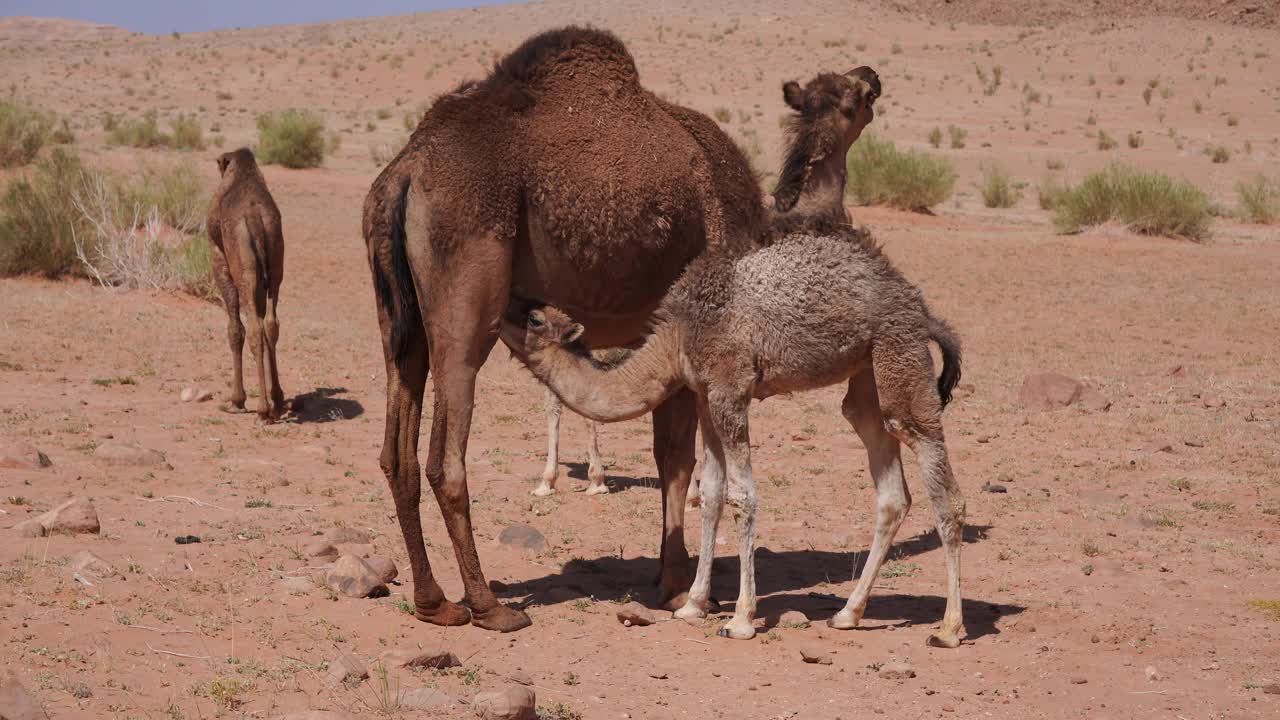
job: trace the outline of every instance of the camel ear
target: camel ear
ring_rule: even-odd
[[[799,84],[795,81],[789,81],[783,84],[783,95],[785,103],[794,110],[798,112],[803,112],[804,108],[804,102],[803,91]]]
[[[224,154],[217,159],[217,164],[219,168],[220,175],[224,175],[228,164],[227,156]]]
[[[584,325],[577,323],[573,323],[570,327],[566,328],[561,335],[560,340],[560,344],[568,344],[574,342],[580,338],[584,331]]]

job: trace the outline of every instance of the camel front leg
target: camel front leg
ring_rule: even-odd
[[[722,443],[727,502],[734,510],[738,522],[740,575],[739,592],[734,614],[728,623],[718,631],[719,636],[735,639],[752,639],[756,633],[754,626],[757,604],[754,564],[754,541],[756,516],[758,501],[751,465],[749,431],[749,396],[741,398],[717,398],[713,395],[710,399],[710,412]]]
[[[827,622],[834,629],[852,629],[857,627],[863,615],[875,580],[903,520],[910,509],[911,501],[901,466],[899,441],[886,431],[872,372],[864,371],[852,379],[842,407],[843,413],[860,437],[867,451],[876,494],[877,510],[873,540],[861,574],[846,606]]]
[[[686,592],[690,586],[688,553],[684,538],[684,523],[685,505],[695,460],[694,444],[697,432],[697,400],[695,394],[686,388],[678,391],[653,411],[654,455],[661,485],[663,512],[663,529],[660,555],[659,604],[666,609],[673,610],[686,605]]]
[[[541,497],[556,493],[556,484],[559,473],[558,453],[559,443],[559,433],[562,410],[562,405],[558,397],[550,388],[546,388],[544,402],[544,408],[547,425],[547,446],[546,463],[539,484],[530,494]]]
[[[675,611],[674,617],[690,621],[705,618],[710,605],[710,590],[716,538],[724,504],[725,492],[725,479],[723,450],[719,436],[707,422],[702,422],[702,431],[704,450],[699,487],[701,497],[702,527],[696,574],[683,605]]]

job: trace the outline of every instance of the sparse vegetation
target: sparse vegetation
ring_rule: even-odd
[[[1115,139],[1103,130],[1099,130],[1097,137],[1097,146],[1100,151],[1108,151],[1116,148],[1118,144]]]
[[[54,119],[51,114],[39,111],[20,103],[15,98],[0,100],[0,168],[25,165],[34,161],[41,148],[52,139]]]
[[[194,116],[189,116],[185,114],[181,114],[171,122],[171,143],[174,148],[185,150],[201,150],[205,148],[201,126]]]
[[[327,149],[323,120],[314,113],[298,110],[288,110],[259,115],[257,119],[259,142],[255,152],[259,161],[264,164],[279,164],[289,168],[304,168],[319,167],[322,163]]]
[[[151,148],[167,146],[172,142],[172,138],[161,131],[159,127],[156,113],[153,109],[144,114],[142,118],[135,120],[117,119],[113,121],[113,127],[108,133],[108,144],[138,148]]]
[[[945,159],[913,151],[899,151],[891,141],[878,139],[874,134],[865,132],[853,146],[847,158],[848,179],[847,194],[861,205],[885,205],[896,208],[916,211],[926,209],[943,202],[952,194],[956,178],[955,172]]]
[[[725,107],[718,107],[713,112],[715,119],[720,123],[725,124],[729,123],[732,117],[731,111]]]
[[[1205,148],[1205,154],[1209,156],[1211,160],[1214,164],[1224,164],[1230,161],[1231,155],[1230,149],[1223,145],[1218,145]]]
[[[966,130],[952,125],[948,126],[948,132],[951,149],[960,149],[965,147],[965,142],[968,134]]]
[[[979,188],[985,206],[989,208],[1008,208],[1014,206],[1019,198],[1019,192],[1011,186],[1007,172],[1001,167],[996,164],[982,168],[982,181]]]
[[[1135,233],[1179,237],[1197,241],[1206,240],[1209,234],[1210,202],[1205,193],[1189,183],[1176,181],[1157,173],[1145,173],[1120,165],[1113,165],[1104,171],[1092,174],[1077,186],[1064,189],[1053,196],[1054,224],[1062,232],[1072,232],[1109,222],[1119,222]]]
[[[1144,144],[1144,140],[1142,134],[1132,132],[1127,135],[1127,144],[1130,149],[1139,149]]]
[[[1259,173],[1253,180],[1239,182],[1235,188],[1239,199],[1242,217],[1247,221],[1260,224],[1274,224],[1280,221],[1280,184]]]
[[[940,148],[943,138],[943,133],[939,128],[935,127],[928,133],[928,141],[933,148]]]

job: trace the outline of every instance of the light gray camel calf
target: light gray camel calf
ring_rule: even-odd
[[[960,345],[950,328],[930,313],[920,292],[893,267],[866,233],[829,216],[788,220],[791,229],[779,228],[775,244],[732,259],[708,254],[692,262],[662,301],[651,333],[629,359],[612,367],[600,366],[577,341],[584,328],[556,308],[530,309],[528,302],[514,301],[501,323],[500,336],[516,355],[575,412],[604,423],[638,417],[686,386],[695,393],[705,452],[701,483],[703,526],[697,573],[685,605],[675,612],[682,619],[704,618],[709,603],[711,568],[718,522],[726,499],[741,513],[739,556],[741,567],[739,596],[733,618],[719,632],[723,636],[747,640],[755,635],[754,525],[757,499],[751,468],[748,411],[751,400],[849,382],[841,410],[867,448],[877,496],[876,528],[866,566],[845,608],[828,621],[831,627],[850,630],[860,621],[876,576],[911,503],[900,460],[900,441],[915,451],[935,512],[948,572],[947,604],[940,630],[929,637],[930,645],[956,648],[964,635],[960,589],[960,553],[965,504],[949,464],[941,420],[942,410],[960,376]],[[943,360],[942,376],[935,381],[930,339],[940,344]]]

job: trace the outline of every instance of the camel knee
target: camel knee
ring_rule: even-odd
[[[737,512],[749,517],[754,516],[758,508],[758,499],[757,494],[754,489],[734,489],[728,495],[727,500],[727,504]]]
[[[877,509],[880,523],[891,526],[899,524],[909,513],[912,502],[910,497],[903,494],[895,493],[879,498]]]
[[[245,335],[245,329],[238,317],[233,317],[228,324],[227,332],[229,342],[233,351],[239,351],[243,346]]]

